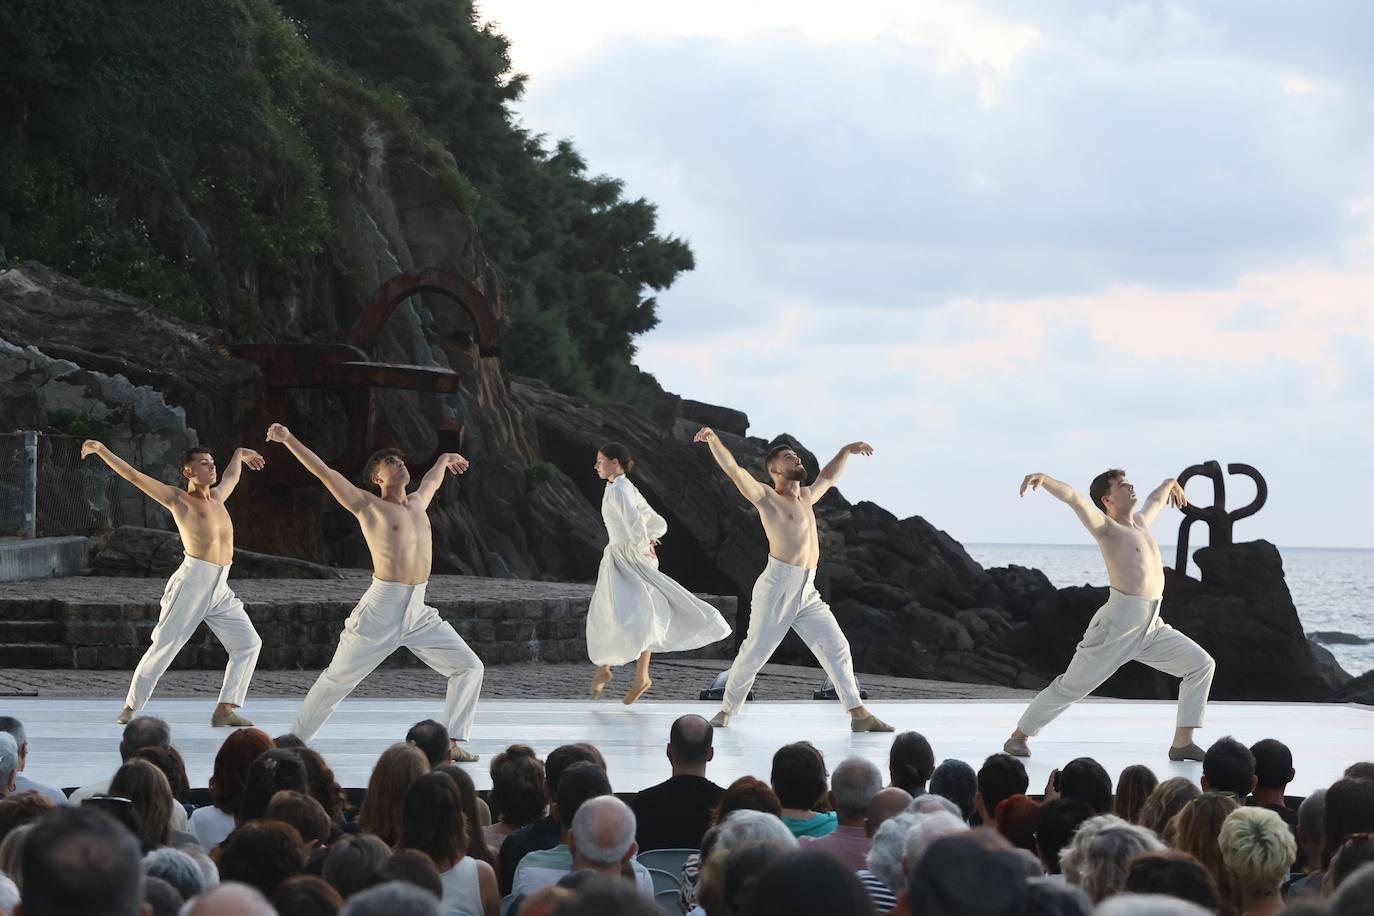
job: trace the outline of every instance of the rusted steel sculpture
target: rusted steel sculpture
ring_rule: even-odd
[[[1256,514],[1267,501],[1267,483],[1258,470],[1248,464],[1231,463],[1226,466],[1226,474],[1250,477],[1256,485],[1256,496],[1247,506],[1229,511],[1226,507],[1225,476],[1218,460],[1209,461],[1188,467],[1176,478],[1182,487],[1194,476],[1204,476],[1212,479],[1214,494],[1212,506],[1200,507],[1190,501],[1182,510],[1184,517],[1179,528],[1175,570],[1181,573],[1187,570],[1189,531],[1194,522],[1203,521],[1209,526],[1209,545],[1230,545],[1233,541],[1233,526],[1236,521]]]
[[[346,475],[358,472],[372,452],[391,443],[380,441],[375,426],[375,393],[379,390],[409,390],[442,394],[456,393],[461,387],[461,375],[447,368],[377,362],[372,358],[383,328],[397,306],[408,297],[426,292],[447,296],[462,305],[473,321],[480,354],[485,357],[500,354],[500,322],[481,289],[455,273],[427,268],[396,275],[383,283],[343,343],[284,343],[232,345],[232,355],[258,364],[262,372],[262,403],[268,416],[288,418],[289,394],[292,389],[310,388],[331,391],[341,399],[349,422],[343,453],[329,461]],[[270,467],[273,484],[291,486],[313,482],[295,462],[274,462]],[[458,451],[462,437],[461,423],[449,419],[439,430],[439,451]],[[416,456],[407,456],[422,464]]]

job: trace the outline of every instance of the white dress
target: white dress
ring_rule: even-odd
[[[720,612],[659,571],[657,559],[648,555],[651,541],[665,536],[667,523],[653,510],[626,476],[621,475],[606,485],[601,511],[609,535],[587,617],[587,643],[590,660],[597,665],[621,665],[637,659],[644,651],[659,652],[687,651],[717,642],[732,632]]]

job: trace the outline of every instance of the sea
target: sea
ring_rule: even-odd
[[[1280,547],[1286,581],[1307,635],[1330,651],[1346,671],[1357,676],[1374,669],[1374,549]],[[1095,545],[964,544],[970,555],[984,567],[1019,565],[1041,569],[1055,587],[1107,584],[1101,556]],[[1162,556],[1173,558],[1175,546],[1160,544]],[[1190,565],[1190,574],[1196,576],[1198,571]]]

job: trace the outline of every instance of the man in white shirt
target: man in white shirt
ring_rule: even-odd
[[[125,726],[119,749],[121,762],[129,762],[141,748],[157,746],[171,747],[170,725],[162,719],[151,716],[137,716]],[[78,807],[84,800],[93,796],[108,794],[113,774],[108,778],[73,790],[66,803]],[[171,811],[170,822],[172,831],[186,832],[188,820],[184,807],[178,803],[173,803]]]

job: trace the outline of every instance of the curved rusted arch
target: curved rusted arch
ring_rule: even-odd
[[[385,281],[378,289],[371,302],[350,333],[348,343],[371,352],[383,327],[399,303],[412,296],[427,292],[448,296],[464,307],[476,324],[479,352],[482,357],[500,356],[501,325],[485,294],[472,282],[453,272],[428,268],[398,274]]]

